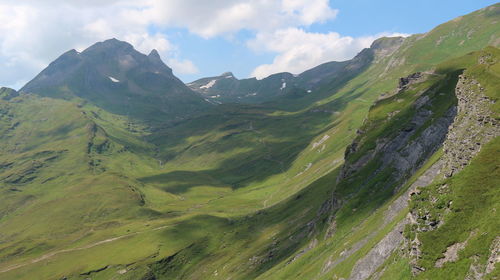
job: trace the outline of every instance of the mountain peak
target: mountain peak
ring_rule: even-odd
[[[156,49],[152,49],[148,56],[148,57],[156,59],[160,59],[161,61],[161,58],[157,50]]]
[[[234,77],[233,73],[228,71],[229,72],[225,72],[220,75],[220,77],[231,77],[235,78]]]
[[[374,41],[373,42],[370,47],[372,49],[382,49],[391,48],[395,46],[399,46],[404,40],[406,38],[399,36],[397,37],[383,37],[379,38]]]
[[[163,69],[169,73],[172,74],[172,69],[164,63],[156,49],[154,49],[149,53],[148,57],[149,61],[154,65]]]
[[[124,41],[121,41],[115,38],[113,38],[100,42],[98,42],[84,50],[83,53],[104,52],[115,52],[120,51],[131,52],[136,51],[132,45]]]
[[[115,38],[110,38],[112,39],[108,39],[101,42],[96,43],[99,44],[99,43],[110,46],[133,46],[127,42],[119,40]]]
[[[105,41],[96,43],[80,53],[73,50],[68,51],[53,62],[37,76],[23,87],[20,91],[35,93],[40,95],[68,99],[77,96],[113,113],[149,120],[175,116],[185,116],[210,105],[193,92],[172,73],[172,69],[163,63],[157,51],[153,50],[149,55],[138,52],[131,44],[113,38]],[[130,104],[134,105],[132,110]]]

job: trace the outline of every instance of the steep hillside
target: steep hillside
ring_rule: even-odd
[[[278,73],[262,94],[270,94],[263,104],[217,104],[217,98],[201,97],[179,82],[153,52],[149,57],[135,52],[128,44],[113,40],[99,43],[81,53],[70,52],[62,56],[19,92],[2,88],[0,95],[0,279],[401,279],[430,279],[497,278],[498,225],[494,210],[498,208],[498,129],[499,55],[498,47],[500,5],[498,4],[444,24],[429,32],[405,38],[381,38],[351,61],[326,63],[295,77]],[[223,73],[222,77],[207,78],[192,88],[206,86],[204,95],[216,94],[208,86],[214,78],[228,83],[228,96],[238,99],[243,81]],[[282,76],[292,78],[297,90],[283,94],[274,91],[282,87]]]
[[[498,139],[500,127],[496,118],[500,71],[500,49],[488,48],[441,65],[432,73],[413,76],[411,82],[399,88],[394,96],[379,101],[371,108],[368,119],[359,131],[359,135],[346,151],[346,161],[337,178],[331,202],[338,207],[327,220],[326,229],[301,250],[301,254],[282,262],[261,278],[356,279],[494,279],[498,276],[497,260],[499,225],[494,212],[499,203],[498,185],[500,181]]]

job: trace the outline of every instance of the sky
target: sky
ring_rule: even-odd
[[[384,36],[407,36],[411,34],[427,32],[436,26],[454,18],[496,3],[496,1],[477,0],[267,0],[59,0],[0,0],[0,85],[18,89],[64,52],[71,49],[81,51],[96,42],[114,38],[129,42],[138,50],[144,53],[157,49],[165,63],[171,67],[176,75],[186,83],[202,77],[215,76],[231,70],[238,78],[256,77],[260,79],[277,72],[289,72],[297,74],[324,62],[346,60],[351,58],[378,38]]]

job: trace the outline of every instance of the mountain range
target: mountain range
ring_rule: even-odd
[[[161,59],[156,50],[145,56],[128,43],[114,39],[96,43],[80,53],[70,49],[19,90],[0,88],[0,279],[433,279],[497,279],[500,275],[500,220],[496,211],[500,206],[500,105],[500,3],[444,23],[424,34],[378,39],[351,60],[325,63],[299,74],[278,73],[263,79],[238,79],[230,72],[184,84]]]

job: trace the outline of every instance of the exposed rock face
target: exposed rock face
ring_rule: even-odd
[[[345,179],[364,166],[367,162],[376,156],[380,158],[380,165],[378,172],[390,166],[396,170],[392,177],[394,181],[398,181],[418,170],[423,162],[439,148],[445,139],[448,129],[456,114],[456,107],[450,107],[444,116],[440,117],[418,134],[419,129],[432,119],[432,111],[426,109],[426,105],[431,101],[429,95],[424,95],[414,102],[413,106],[417,111],[406,127],[402,128],[397,134],[390,139],[379,139],[375,149],[367,153],[354,163],[344,165],[337,180]],[[346,157],[357,150],[357,143],[355,142],[346,149]],[[421,74],[409,75],[413,76],[421,78]],[[404,87],[409,86],[406,83]]]
[[[405,38],[403,37],[385,37],[376,40],[373,42],[370,48],[374,50],[375,56],[375,61],[377,61],[381,59],[389,56],[399,49],[405,40]]]
[[[493,242],[490,249],[490,255],[488,259],[486,270],[486,274],[492,273],[495,268],[495,265],[500,262],[500,237],[497,237]]]
[[[435,121],[415,138],[414,134],[416,130],[430,120],[432,112],[424,108],[429,101],[429,95],[425,95],[416,100],[413,105],[416,111],[409,126],[390,139],[379,140],[374,150],[349,166],[345,166],[342,172],[343,177],[347,177],[375,157],[379,157],[381,164],[379,170],[390,166],[396,170],[392,177],[403,179],[405,174],[414,173],[423,160],[443,144],[445,153],[442,159],[437,162],[422,175],[417,180],[406,193],[392,203],[386,212],[385,223],[389,222],[404,208],[408,206],[408,197],[419,192],[417,188],[427,186],[440,174],[451,176],[462,169],[478,153],[481,146],[500,134],[497,120],[490,117],[492,113],[489,108],[493,101],[484,94],[484,90],[478,82],[461,74],[455,90],[459,106],[450,108],[444,116]],[[349,279],[366,279],[371,276],[392,252],[398,248],[404,239],[401,233],[403,227],[408,223],[416,225],[415,231],[420,232],[433,230],[441,225],[441,217],[430,217],[429,212],[420,208],[418,212],[413,212],[397,226],[366,255],[356,263]],[[418,266],[421,245],[417,234],[414,239],[407,242],[409,249],[409,255],[413,273],[417,274],[424,269]],[[441,267],[447,262],[455,262],[458,258],[458,252],[465,247],[467,241],[450,246],[441,259],[436,262],[436,267]],[[409,85],[422,79],[421,73],[416,73],[400,80],[398,91],[406,90]],[[497,257],[497,250],[493,249],[489,262],[495,264]],[[346,154],[356,152],[357,145],[355,143],[347,149]],[[440,193],[444,193],[450,190],[446,184],[439,188]],[[475,271],[471,265],[471,271]]]
[[[402,232],[405,225],[411,222],[412,216],[408,214],[408,217],[404,219],[385,237],[376,245],[372,248],[368,254],[357,262],[352,270],[350,279],[366,279],[375,273],[380,265],[382,265],[392,252],[399,248],[401,243],[404,239]],[[408,190],[390,205],[384,214],[384,223],[379,227],[382,228],[394,220],[398,214],[408,206],[409,197],[413,194],[418,187],[425,186],[431,183],[438,175],[442,166],[442,161],[438,161],[425,172],[412,184]],[[418,255],[418,240],[413,240],[412,242],[415,246],[414,254]],[[368,241],[368,237],[364,242]]]
[[[437,120],[423,131],[415,140],[410,140],[415,133],[415,130],[423,125],[431,116],[431,112],[425,109],[419,110],[410,123],[415,127],[410,131],[402,130],[394,140],[388,143],[383,147],[382,160],[385,165],[391,163],[395,167],[400,177],[409,171],[412,173],[418,169],[423,162],[439,148],[442,143],[447,132],[448,127],[455,115],[455,108],[450,108],[445,116]]]
[[[398,88],[398,90],[403,90],[407,88],[408,88],[408,86],[414,83],[419,81],[422,77],[422,73],[421,72],[417,72],[415,73],[408,75],[410,76],[400,78]]]
[[[345,164],[339,178],[348,179],[368,162],[378,157],[379,165],[373,176],[387,169],[392,170],[390,182],[386,181],[387,185],[395,183],[402,185],[410,174],[414,174],[429,157],[437,151],[444,141],[449,127],[456,115],[456,107],[452,106],[442,115],[438,119],[428,108],[433,102],[433,91],[424,94],[414,102],[412,106],[415,111],[407,126],[400,129],[387,138],[377,140],[375,148],[353,163]],[[356,263],[351,273],[350,279],[366,279],[375,273],[377,269],[401,244],[404,238],[402,233],[404,226],[411,221],[411,216],[402,221],[366,255]],[[419,187],[430,184],[440,172],[443,162],[438,161],[415,181],[406,193],[402,195],[390,205],[384,216],[384,221],[381,228],[393,221],[408,205],[408,200],[412,193]],[[398,91],[404,91],[413,83],[420,81],[423,77],[421,73],[416,73],[406,78],[403,78]],[[355,141],[346,151],[346,156],[357,151],[358,145]],[[325,265],[327,271],[337,263],[333,261]],[[359,136],[363,136],[364,132],[359,130]],[[418,255],[418,243],[415,251]],[[367,237],[368,240],[373,237]]]
[[[448,262],[454,262],[458,260],[458,253],[466,247],[467,243],[467,241],[465,241],[460,243],[456,243],[448,247],[445,253],[443,258],[438,259],[435,265],[437,267],[443,267],[444,264]]]
[[[477,255],[472,257],[472,262],[469,268],[469,270],[464,280],[473,280],[490,279],[485,277],[494,271],[496,264],[500,262],[500,236],[498,236],[493,241],[490,247],[490,254],[486,263],[481,263],[480,259]],[[491,279],[496,279],[495,277]]]
[[[440,173],[447,177],[451,177],[463,169],[474,157],[480,150],[481,146],[487,143],[494,138],[500,135],[500,128],[497,120],[491,117],[492,113],[489,107],[495,102],[484,94],[484,88],[475,80],[465,75],[460,75],[455,90],[458,101],[456,116],[449,128],[449,130],[443,145],[444,154],[441,159],[443,165]],[[414,274],[418,274],[422,269],[417,265],[419,257],[419,249],[418,232],[431,231],[439,227],[442,223],[442,214],[437,213],[438,217],[431,217],[429,213],[428,209],[420,209],[411,212],[410,220],[418,234],[413,241],[410,241],[410,256]],[[444,257],[436,262],[436,267],[441,267],[447,262],[453,262],[457,260],[459,251],[465,247],[466,242],[451,245],[444,254]],[[468,274],[470,279],[481,279],[483,274],[474,261]],[[449,192],[449,186],[445,184],[439,187],[439,193],[444,193]],[[436,199],[430,198],[431,203]],[[449,202],[448,207],[449,208],[452,202]]]
[[[440,173],[443,163],[441,160],[434,164],[428,169],[410,186],[406,192],[395,200],[388,208],[384,214],[384,219],[385,225],[392,221],[398,214],[408,206],[409,198],[417,192],[417,188],[426,186],[430,184]]]
[[[496,119],[491,117],[492,113],[489,107],[495,102],[488,98],[484,93],[484,89],[476,80],[461,74],[456,87],[456,95],[458,99],[458,113],[453,123],[450,127],[444,146],[444,153],[445,165],[443,169],[446,177],[450,177],[464,168],[473,157],[479,152],[482,145],[488,142],[495,137],[500,136],[500,126]]]
[[[403,240],[403,234],[402,234],[404,226],[406,223],[406,219],[402,221],[390,232],[366,255],[356,263],[351,274],[349,278],[351,280],[359,280],[366,279],[376,271],[378,267],[384,263],[394,250]]]

